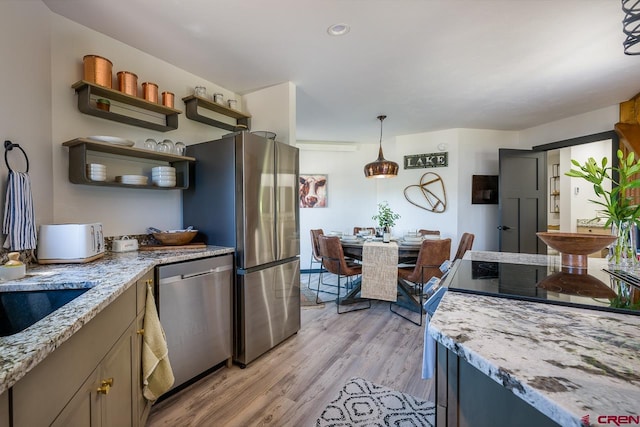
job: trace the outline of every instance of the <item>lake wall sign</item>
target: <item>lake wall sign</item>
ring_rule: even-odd
[[[422,168],[443,167],[448,167],[448,152],[440,152],[438,153],[418,154],[414,155],[410,155],[404,156],[404,169],[418,169]]]

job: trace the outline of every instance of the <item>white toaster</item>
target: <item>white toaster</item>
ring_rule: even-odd
[[[91,223],[89,224],[52,224],[40,225],[38,233],[38,239],[37,252],[38,262],[42,264],[59,263],[82,263],[94,260],[105,254],[103,229],[101,223]]]

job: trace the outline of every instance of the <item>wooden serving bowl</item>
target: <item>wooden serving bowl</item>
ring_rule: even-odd
[[[198,231],[196,230],[191,230],[187,231],[163,232],[156,233],[152,233],[153,237],[157,240],[164,245],[183,245],[191,242],[196,235]]]
[[[588,259],[588,255],[601,250],[617,240],[617,236],[602,235],[579,233],[549,232],[538,232],[537,235],[545,244],[561,253],[562,266],[566,267],[583,268],[587,268]]]

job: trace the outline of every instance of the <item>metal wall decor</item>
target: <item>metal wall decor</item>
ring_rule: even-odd
[[[422,209],[435,213],[443,213],[446,209],[446,193],[444,183],[441,177],[437,174],[433,172],[426,172],[420,179],[419,184],[407,186],[404,190],[404,196],[408,202]],[[420,199],[420,193],[424,198],[424,200]]]
[[[444,167],[448,166],[448,152],[439,152],[437,153],[417,154],[404,156],[404,169],[414,169],[423,168],[440,167]]]
[[[622,21],[623,25],[623,33],[625,34],[626,38],[623,43],[624,49],[624,53],[628,55],[640,55],[640,0],[622,0],[622,9],[625,15]]]

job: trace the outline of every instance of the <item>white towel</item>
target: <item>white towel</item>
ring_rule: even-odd
[[[9,173],[5,204],[3,228],[3,232],[6,236],[4,243],[4,248],[15,251],[20,250],[35,249],[37,241],[34,210],[30,179],[26,172],[17,172],[10,169]]]
[[[154,401],[171,388],[175,381],[172,369],[169,360],[165,333],[160,323],[152,290],[148,285],[145,311],[142,356],[143,386],[143,394],[146,399],[150,401]]]

